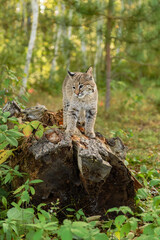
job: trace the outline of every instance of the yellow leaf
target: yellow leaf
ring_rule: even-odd
[[[29,137],[31,134],[33,130],[32,126],[28,124],[25,128],[24,126],[23,132],[26,137]]]
[[[119,240],[120,240],[120,232],[118,231],[114,233],[116,234],[115,235],[118,239]]]
[[[9,156],[13,155],[12,150],[1,150],[0,153],[0,164],[1,164],[7,160]]]

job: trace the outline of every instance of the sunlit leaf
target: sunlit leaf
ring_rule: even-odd
[[[28,124],[28,125],[23,128],[23,132],[26,137],[29,137],[32,133],[33,129],[31,125]]]

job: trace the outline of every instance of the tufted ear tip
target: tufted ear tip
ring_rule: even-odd
[[[76,73],[70,72],[69,70],[67,71],[69,76],[73,77],[75,74]]]
[[[93,74],[93,69],[91,65],[86,72],[88,74],[92,76]]]

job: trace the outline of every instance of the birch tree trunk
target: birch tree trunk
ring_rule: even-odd
[[[25,75],[23,79],[22,80],[22,86],[20,92],[20,94],[23,94],[26,89],[27,85],[27,81],[28,77],[30,64],[32,56],[32,54],[36,37],[37,28],[38,22],[39,8],[38,4],[38,0],[32,0],[31,2],[33,18],[32,22],[32,26],[31,31],[30,38],[28,46],[28,50],[27,54],[25,67],[24,72]]]
[[[114,0],[109,0],[108,6],[108,10],[107,25],[106,43],[106,67],[107,71],[106,76],[106,92],[105,105],[105,109],[108,110],[110,106],[110,90],[111,74],[111,60],[112,62],[111,55],[111,37],[112,25],[112,21],[111,17],[113,5],[114,4]]]

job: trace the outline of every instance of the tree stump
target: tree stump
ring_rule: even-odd
[[[107,139],[98,132],[95,139],[90,139],[84,135],[84,129],[79,127],[81,133],[70,138],[66,137],[64,130],[61,125],[63,124],[62,110],[56,113],[51,112],[41,105],[23,110],[18,107],[13,102],[3,108],[6,111],[12,109],[12,115],[15,115],[12,105],[16,106],[16,116],[20,118],[22,122],[25,121],[37,120],[41,121],[44,126],[56,126],[46,130],[42,138],[36,139],[33,133],[29,138],[24,138],[18,150],[14,152],[14,157],[11,158],[9,164],[13,167],[18,164],[21,171],[28,173],[30,179],[40,179],[44,182],[35,185],[36,192],[32,200],[34,204],[38,204],[42,202],[48,203],[55,202],[58,198],[60,202],[60,208],[71,206],[78,210],[81,208],[87,216],[96,214],[104,216],[105,212],[110,208],[125,205],[131,207],[134,211],[134,199],[136,190],[141,187],[140,183],[133,177],[130,170],[126,167],[124,163],[126,152],[126,148],[120,138]],[[19,179],[15,181],[15,188],[21,183]]]

